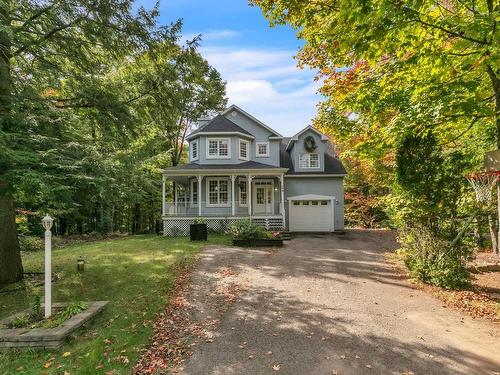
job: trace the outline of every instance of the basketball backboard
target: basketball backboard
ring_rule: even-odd
[[[484,156],[484,168],[486,172],[495,171],[499,171],[500,169],[500,150],[493,150],[495,151],[486,152]]]

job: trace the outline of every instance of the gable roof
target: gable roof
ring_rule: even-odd
[[[310,125],[300,131],[290,138],[289,139],[287,146],[287,150],[290,149],[294,142],[298,141],[300,135],[301,135],[307,131],[310,130],[314,132],[318,135],[320,136],[321,141],[325,142],[328,141],[328,137]]]
[[[250,138],[254,138],[253,135],[233,122],[222,115],[218,115],[210,121],[204,125],[190,133],[186,138],[188,140],[201,133],[222,133],[220,134],[229,133],[240,133],[240,135],[246,136]]]
[[[271,137],[275,137],[282,138],[283,136],[253,116],[236,105],[232,103],[221,115],[225,115],[233,110],[240,112],[240,113],[249,118],[264,128],[272,133]]]
[[[280,166],[283,168],[288,168],[286,175],[311,175],[313,172],[299,172],[295,171],[295,170],[291,156],[288,150],[288,145],[291,141],[292,138],[283,138],[283,139],[280,145]],[[346,175],[347,173],[341,161],[333,155],[325,151],[324,156],[324,171],[318,172],[313,174],[328,175]]]

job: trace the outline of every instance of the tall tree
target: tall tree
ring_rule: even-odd
[[[100,84],[101,78],[114,62],[119,61],[132,52],[142,50],[150,41],[156,10],[148,12],[141,8],[136,14],[132,14],[132,0],[41,0],[23,0],[19,1],[3,0],[0,5],[0,168],[0,284],[19,280],[23,275],[16,230],[13,198],[15,183],[24,178],[29,170],[34,174],[46,165],[47,157],[55,157],[61,149],[56,146],[69,145],[57,141],[57,133],[67,132],[57,128],[67,123],[61,120],[69,110],[73,115],[82,109],[91,109],[96,113],[106,114],[110,122],[93,123],[104,131],[111,126],[119,132],[127,131],[126,110],[118,97],[103,90]],[[43,178],[50,178],[49,170],[45,169]],[[78,134],[77,129],[68,129]]]
[[[500,149],[500,101],[499,70],[500,52],[497,27],[500,4],[491,0],[480,2],[472,0],[415,0],[396,2],[390,0],[370,1],[329,0],[304,2],[290,2],[283,0],[255,0],[251,2],[259,5],[272,23],[288,23],[297,28],[299,36],[307,41],[299,56],[300,62],[319,69],[325,81],[323,92],[328,98],[324,108],[344,117],[353,112],[367,120],[374,131],[377,126],[384,135],[396,129],[398,135],[404,134],[407,127],[432,127],[452,140],[474,127],[482,127],[483,132],[495,136],[496,145]]]

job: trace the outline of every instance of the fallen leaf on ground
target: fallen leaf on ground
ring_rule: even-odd
[[[67,357],[71,355],[71,352],[65,352],[61,355],[64,357]]]

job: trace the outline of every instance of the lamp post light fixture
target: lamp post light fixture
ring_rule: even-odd
[[[51,266],[51,237],[52,235],[51,230],[53,223],[53,218],[47,215],[42,219],[42,224],[45,229],[45,297],[44,305],[45,309],[45,318],[49,318],[51,315],[51,283],[52,279]]]
[[[77,269],[79,272],[83,272],[84,270],[85,263],[85,259],[81,256],[80,255],[77,259]]]

